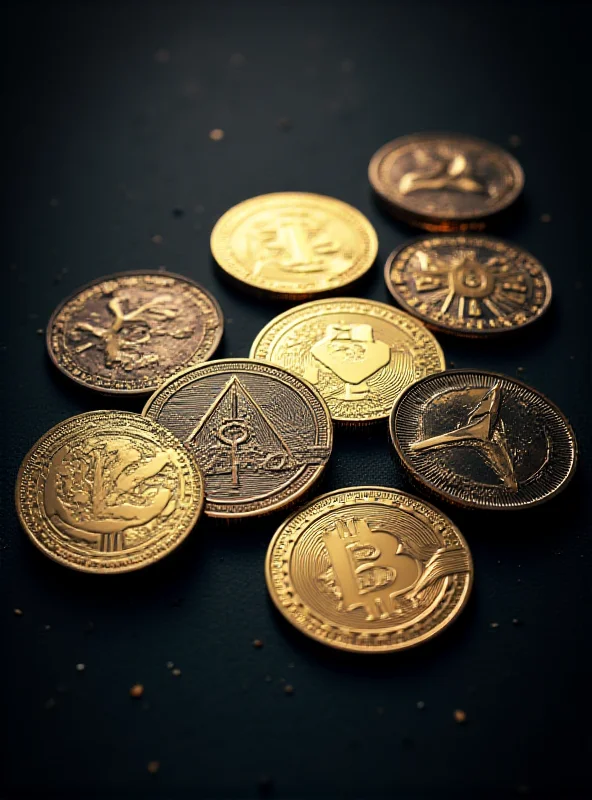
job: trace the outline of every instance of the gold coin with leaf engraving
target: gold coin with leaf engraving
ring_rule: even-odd
[[[550,279],[541,263],[522,248],[493,237],[476,235],[454,235],[450,236],[427,236],[404,245],[389,256],[385,268],[385,280],[389,290],[398,304],[432,328],[459,335],[478,337],[522,328],[539,318],[549,306],[552,292]]]
[[[258,335],[251,348],[251,357],[278,364],[303,377],[317,388],[326,401],[334,421],[361,423],[387,418],[397,397],[411,384],[422,377],[445,369],[444,355],[434,336],[416,319],[384,303],[356,298],[329,298],[300,305],[276,317]]]
[[[361,277],[374,264],[378,246],[376,232],[368,220],[355,208],[334,198],[308,193],[291,192],[269,194],[251,198],[231,208],[218,220],[211,234],[211,250],[216,261],[226,273],[244,284],[282,298],[297,299],[338,289]]]
[[[274,603],[287,620],[304,633],[322,643],[345,650],[369,653],[389,652],[413,647],[435,636],[457,617],[467,602],[473,581],[473,564],[468,546],[456,526],[434,506],[399,490],[373,486],[363,486],[338,490],[321,496],[299,510],[280,526],[269,546],[265,567],[267,586]]]
[[[120,411],[93,411],[64,420],[47,432],[26,455],[17,477],[15,497],[19,519],[34,544],[46,555],[64,565],[81,571],[102,574],[128,572],[158,561],[183,541],[191,531],[198,519],[204,505],[204,480],[192,456],[169,430],[137,414]]]
[[[422,133],[399,138],[384,145],[372,157],[369,167],[369,180],[374,190],[393,214],[410,224],[430,230],[482,230],[485,224],[485,220],[509,207],[519,197],[524,185],[524,176],[521,166],[513,156],[494,144],[463,134],[439,133]]]

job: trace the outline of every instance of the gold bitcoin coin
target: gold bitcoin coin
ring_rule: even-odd
[[[330,413],[320,394],[311,386],[294,375],[279,367],[247,359],[225,359],[207,363],[174,376],[149,399],[142,413],[172,430],[195,457],[205,477],[206,491],[205,514],[217,517],[237,517],[256,516],[290,504],[304,493],[320,475],[331,454],[333,435]]]
[[[444,355],[433,335],[414,318],[383,303],[355,298],[329,298],[300,305],[276,317],[258,335],[251,348],[251,357],[274,363],[302,376],[316,387],[325,399],[335,421],[358,423],[369,422],[388,417],[396,399],[406,387],[422,377],[445,369]]]
[[[385,268],[385,280],[389,290],[398,304],[432,328],[455,334],[478,337],[522,328],[539,318],[548,309],[552,293],[550,279],[542,265],[525,250],[496,238],[476,235],[455,235],[423,237],[401,247],[390,255]]]
[[[575,470],[577,458],[576,440],[569,424],[559,409],[536,390],[517,380],[495,373],[469,369],[449,371],[425,378],[407,389],[393,408],[390,420],[391,437],[399,457],[414,480],[430,492],[454,504],[474,508],[504,510],[534,506],[551,498],[567,485]]]
[[[105,393],[124,394],[150,393],[175,371],[208,360],[218,346],[223,332],[223,317],[219,305],[210,293],[187,278],[175,274],[155,271],[130,271],[99,279],[78,290],[58,306],[48,324],[46,340],[49,354],[55,365],[70,378],[85,386]]]
[[[214,257],[224,271],[244,284],[282,298],[297,299],[338,289],[361,277],[374,264],[378,246],[376,232],[370,223],[358,210],[340,200],[315,194],[293,192],[268,194],[246,200],[230,209],[218,220],[211,234],[211,249]]]
[[[488,142],[461,134],[425,133],[402,137],[386,144],[375,153],[369,164],[369,180],[374,190],[392,213],[408,223],[429,230],[457,230],[482,229],[486,218],[501,212],[516,200],[524,187],[524,174],[517,160],[501,148]]]
[[[137,414],[119,411],[93,411],[64,420],[47,432],[26,455],[18,473],[15,496],[19,519],[34,544],[46,555],[64,565],[81,571],[102,574],[128,572],[158,561],[183,541],[196,523],[204,504],[204,485],[202,476],[193,458],[171,432],[156,423]]]
[[[456,618],[467,602],[473,581],[473,564],[467,544],[455,525],[433,506],[404,492],[382,487],[365,486],[338,490],[321,496],[294,514],[280,526],[269,546],[265,568],[268,590],[279,611],[298,629],[319,642],[345,650],[369,653],[388,652],[412,647],[435,636]]]

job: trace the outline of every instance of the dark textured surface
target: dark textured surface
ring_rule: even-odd
[[[589,131],[579,114],[589,92],[589,4],[333,3],[82,3],[4,6],[4,165],[2,365],[4,381],[0,603],[2,626],[2,796],[169,798],[201,797],[386,797],[583,796],[590,783],[589,670],[584,647],[590,627],[589,398],[590,259],[587,238],[590,180]],[[47,428],[69,415],[99,407],[141,408],[141,402],[121,404],[75,387],[51,368],[40,333],[58,300],[82,283],[112,271],[163,266],[196,279],[216,294],[228,324],[220,355],[246,356],[255,333],[285,304],[262,303],[220,284],[209,256],[209,229],[222,212],[244,198],[268,191],[305,190],[331,194],[360,208],[377,227],[380,257],[364,290],[369,297],[389,301],[381,270],[388,253],[413,234],[379,212],[367,188],[366,167],[371,154],[389,138],[424,129],[463,130],[506,146],[512,133],[522,137],[516,152],[526,172],[526,199],[499,232],[528,249],[545,264],[554,283],[555,297],[547,318],[515,338],[486,343],[439,337],[449,362],[518,375],[554,400],[571,420],[583,450],[578,472],[566,493],[535,511],[501,515],[448,511],[473,548],[476,581],[473,597],[458,623],[431,644],[393,657],[350,657],[307,641],[279,618],[267,598],[263,575],[264,550],[281,517],[230,524],[205,522],[178,553],[137,575],[106,578],[75,574],[39,555],[19,529],[11,496],[17,468],[26,450]],[[336,434],[335,451],[319,491],[366,482],[405,487],[402,471],[392,460],[385,425]],[[145,684],[145,698],[132,701],[127,691],[135,681]],[[468,713],[465,726],[453,722],[456,707]],[[219,143],[207,137],[217,126],[227,134]],[[158,775],[147,773],[149,760],[161,761]],[[170,659],[183,671],[175,678],[165,665]],[[154,59],[161,48],[171,53],[167,64]]]

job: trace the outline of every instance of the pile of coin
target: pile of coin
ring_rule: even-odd
[[[335,296],[335,292],[361,278],[375,262],[379,243],[372,225],[358,210],[336,199],[305,193],[277,193],[249,199],[226,212],[212,230],[211,250],[224,275],[240,287],[295,301],[324,296],[295,306],[270,321],[253,341],[249,358],[210,360],[222,338],[223,316],[216,299],[188,278],[165,272],[125,272],[99,279],[75,292],[58,306],[47,327],[47,348],[52,361],[67,377],[98,392],[126,395],[151,393],[142,412],[94,411],[62,421],[42,437],[25,457],[16,482],[16,505],[24,530],[45,554],[67,566],[93,573],[125,572],[155,562],[180,544],[197,524],[200,514],[231,519],[256,516],[292,505],[311,488],[331,458],[334,424],[356,425],[388,420],[394,450],[419,490],[453,504],[485,510],[519,509],[543,502],[565,487],[576,466],[576,441],[567,420],[554,405],[534,389],[510,377],[476,369],[447,370],[443,350],[429,329],[476,338],[511,332],[537,321],[551,302],[551,281],[539,261],[520,247],[480,233],[485,219],[508,208],[520,193],[525,179],[517,161],[499,147],[465,136],[424,134],[397,139],[381,148],[370,161],[369,178],[378,197],[392,214],[429,232],[390,254],[385,267],[385,283],[397,306],[361,298]],[[473,564],[466,541],[451,520],[431,504],[398,489],[372,485],[372,476],[360,476],[361,483],[312,499],[281,524],[269,546],[265,564],[266,585],[277,608],[295,626],[320,642],[351,651],[376,652],[404,649],[430,638],[449,624],[465,606],[473,581]]]

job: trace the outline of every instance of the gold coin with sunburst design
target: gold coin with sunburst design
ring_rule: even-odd
[[[444,355],[435,338],[422,324],[409,315],[380,302],[353,298],[330,298],[300,305],[276,317],[261,331],[251,348],[251,358],[272,362],[303,377],[316,387],[327,403],[334,421],[356,423],[370,422],[388,417],[394,402],[407,387],[421,378],[445,369]]]

